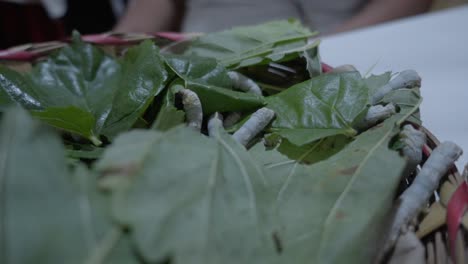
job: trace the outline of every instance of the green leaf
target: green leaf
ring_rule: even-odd
[[[376,253],[387,222],[389,210],[392,205],[395,190],[406,166],[406,160],[390,148],[391,141],[399,132],[400,124],[418,110],[418,103],[414,107],[401,109],[399,113],[386,120],[381,124],[359,135],[341,151],[324,161],[308,166],[302,165],[288,158],[280,159],[277,154],[274,162],[270,162],[265,167],[267,175],[275,181],[273,190],[277,192],[276,204],[278,208],[279,219],[284,228],[280,236],[284,248],[282,256],[283,261],[298,263],[306,262],[321,263],[369,263]]]
[[[125,131],[130,128],[146,109],[154,98],[157,95],[164,89],[168,74],[165,68],[157,47],[150,41],[146,41],[141,44],[128,50],[124,56],[119,61],[122,66],[121,73],[118,80],[119,87],[116,92],[111,105],[111,111],[106,120],[103,130],[103,134],[109,136],[115,136],[120,132]]]
[[[0,207],[0,263],[81,263],[92,256],[93,252],[99,249],[99,254],[105,259],[114,254],[118,254],[120,259],[125,260],[123,252],[129,252],[129,248],[120,252],[112,252],[115,246],[108,247],[103,253],[103,237],[112,227],[109,217],[105,214],[106,208],[101,196],[96,189],[95,179],[84,166],[79,166],[72,172],[67,167],[64,150],[59,137],[48,128],[31,119],[23,109],[13,108],[6,112],[0,126],[0,199],[2,203]],[[133,262],[103,262],[98,263],[135,263]],[[126,260],[130,259],[131,255],[127,254]]]
[[[306,144],[310,144],[316,142],[316,141],[324,138],[342,134],[349,136],[354,136],[356,132],[350,128],[322,128],[324,129],[316,128],[275,128],[274,125],[272,131],[279,135],[293,144],[297,146],[302,146]]]
[[[294,160],[290,159],[286,156],[282,154],[276,149],[267,149],[262,143],[258,143],[248,150],[252,157],[257,163],[261,165],[270,183],[270,189],[273,193],[277,194],[280,190],[284,182],[284,178],[290,173],[291,169],[289,165],[296,166],[295,164],[300,165]],[[270,167],[274,167],[275,169],[274,173],[270,172]]]
[[[185,114],[183,110],[179,110],[173,106],[165,105],[160,111],[156,120],[152,127],[155,130],[166,131],[170,129],[183,123],[184,123],[185,118]]]
[[[367,86],[369,90],[369,94],[372,98],[372,96],[377,90],[378,89],[383,86],[389,82],[393,74],[389,71],[379,75],[375,75],[373,74],[370,76],[364,79],[364,81]]]
[[[215,58],[222,64],[228,68],[240,68],[252,65],[262,64],[266,64],[273,61],[278,62],[298,57],[303,51],[315,48],[318,44],[318,42],[307,44],[307,39],[316,34],[311,32],[300,24],[297,20],[289,19],[291,20],[274,21],[255,26],[243,27],[236,27],[230,30],[205,35],[200,37],[195,40],[186,52],[188,54],[193,54],[204,57]]]
[[[166,93],[160,110],[151,128],[151,129],[155,130],[166,131],[172,128],[184,123],[185,117],[185,111],[179,110],[175,107],[175,93],[178,92],[171,88],[169,88]]]
[[[341,135],[335,135],[337,136],[326,137],[311,143],[300,146],[295,145],[290,142],[284,138],[278,148],[278,151],[292,159],[302,163],[310,164],[318,162],[326,159],[334,155],[340,151],[348,144],[353,140],[348,137]]]
[[[229,89],[232,89],[232,83],[227,73],[227,70],[214,59],[196,56],[165,54],[164,59],[171,70],[180,78],[187,82],[194,82],[204,84],[212,85]]]
[[[232,90],[232,84],[225,68],[223,67],[213,59],[205,58],[194,56],[166,55],[165,58],[167,64],[174,73],[183,80],[185,87],[196,92],[202,103],[204,114],[210,114],[216,112],[238,111],[249,110],[262,106],[265,103],[263,97],[249,93],[240,92]]]
[[[305,166],[287,160],[278,162],[267,166],[267,174],[278,179],[282,177],[282,183],[279,189],[276,202],[279,212],[279,219],[284,227],[284,232],[280,234],[284,249],[282,256],[284,261],[295,263],[370,263],[376,252],[381,235],[384,231],[388,212],[391,207],[395,191],[406,163],[405,159],[395,151],[389,149],[389,143],[399,130],[395,124],[403,115],[399,115],[386,120],[381,126],[363,133],[341,151],[326,160],[310,166]]]
[[[272,125],[272,131],[280,135],[288,140],[292,143],[299,146],[310,143],[325,137],[341,134],[349,136],[355,135],[356,133],[352,126],[363,114],[367,108],[368,102],[368,91],[358,72],[347,72],[349,73],[330,74],[322,75],[294,86],[280,93],[267,98],[267,107],[275,111],[276,118]]]
[[[3,89],[0,89],[0,114],[4,112],[9,106],[13,105],[13,102],[6,93]],[[1,74],[0,77],[1,78],[2,78]],[[0,82],[2,82],[1,79]]]
[[[79,263],[96,264],[135,264],[139,262],[132,249],[129,236],[125,234],[121,227],[114,224],[110,217],[110,208],[108,198],[97,191],[97,176],[91,173],[84,165],[80,164],[75,167],[70,179],[75,188],[75,194],[80,206],[79,216],[82,222],[87,228],[83,229],[83,235],[89,244],[86,254],[82,256],[83,261]]]
[[[94,116],[90,113],[74,106],[69,107],[50,107],[43,111],[32,111],[32,115],[40,119],[57,128],[81,135],[89,139],[93,139],[97,144],[99,140],[94,133],[93,128],[96,122]]]
[[[35,94],[31,87],[30,80],[24,77],[19,73],[0,64],[0,96],[2,104],[2,111],[6,109],[11,103],[16,102],[28,109],[40,109],[42,104],[33,97]]]
[[[317,76],[322,74],[322,69],[321,60],[319,55],[319,51],[318,47],[315,48],[307,50],[302,53],[302,57],[304,57],[306,61],[306,67],[308,71],[311,78],[313,78]]]
[[[421,124],[422,122],[420,118],[420,114],[419,111],[411,111],[411,110],[419,107],[422,101],[419,91],[419,89],[400,89],[393,91],[388,94],[381,100],[385,103],[392,103],[396,104],[399,108],[400,112],[406,112],[410,111],[411,114],[407,120],[416,124]]]
[[[216,112],[246,111],[256,109],[264,105],[265,101],[263,97],[255,94],[239,92],[222,88],[211,86],[201,85],[194,83],[189,83],[186,87],[195,92],[201,100],[204,114],[210,114]]]
[[[269,223],[275,219],[269,217],[271,202],[266,179],[261,170],[252,160],[246,150],[226,134],[218,134],[215,139],[209,139],[185,127],[178,127],[163,133],[152,131],[134,131],[118,137],[114,143],[105,153],[103,159],[98,162],[96,168],[102,175],[126,179],[129,183],[115,185],[112,190],[114,214],[117,221],[130,227],[132,238],[144,259],[149,262],[156,262],[169,258],[175,263],[268,263],[264,260],[274,255],[273,243]]]
[[[101,50],[81,41],[78,36],[74,36],[73,44],[63,48],[46,60],[35,65],[31,72],[23,75],[0,66],[0,89],[12,99],[27,109],[44,112],[34,114],[53,125],[73,133],[77,133],[91,139],[101,135],[111,137],[130,128],[157,94],[163,89],[167,74],[156,46],[148,41],[130,49],[122,59],[118,60],[107,55]],[[83,115],[79,123],[76,123],[77,115]],[[91,115],[95,121],[91,123]]]
[[[59,138],[37,122],[32,120],[24,110],[17,108],[10,108],[5,114],[0,126],[0,199],[2,203],[0,209],[0,263],[64,263],[68,260],[82,258],[90,245],[83,232],[87,227],[79,216],[79,201],[74,193],[73,186],[66,180],[69,174],[64,157],[64,151]]]

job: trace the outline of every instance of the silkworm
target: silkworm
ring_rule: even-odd
[[[404,191],[398,199],[397,203],[399,206],[397,210],[390,229],[383,252],[387,252],[392,248],[400,233],[401,228],[407,224],[412,219],[413,219],[426,204],[430,197],[438,186],[440,180],[454,164],[454,162],[462,155],[462,149],[454,143],[450,142],[444,142],[434,149],[430,156],[421,169],[421,170],[409,188]]]
[[[262,92],[260,88],[254,81],[240,73],[234,71],[230,71],[229,70],[228,75],[231,80],[233,84],[233,88],[244,92],[249,93],[260,95],[262,95]]]
[[[186,114],[186,119],[188,126],[196,130],[196,131],[200,131],[201,129],[203,118],[203,114],[201,102],[199,98],[196,93],[188,89],[184,89],[178,92],[182,97],[182,102],[184,110]]]
[[[392,115],[396,113],[396,111],[395,106],[391,103],[388,104],[384,106],[380,105],[371,106],[362,122],[360,122],[357,126],[360,130],[364,130],[373,126],[380,121],[384,120],[388,118]]]
[[[275,115],[274,111],[265,107],[258,110],[254,113],[252,115],[241,128],[234,133],[233,137],[236,141],[245,146],[271,122]]]
[[[426,135],[422,132],[414,128],[412,125],[408,124],[409,125],[405,125],[399,135],[400,139],[399,140],[403,143],[402,154],[407,158],[409,162],[411,167],[415,167],[422,162],[422,150],[424,145],[426,141]]]
[[[261,96],[262,94],[261,88],[252,80],[245,76],[240,73],[231,70],[228,74],[233,84],[234,89],[248,93],[259,95]],[[224,123],[224,127],[227,128],[232,126],[238,122],[241,119],[242,115],[240,112],[232,112],[225,117]]]
[[[421,78],[416,71],[412,70],[405,70],[397,75],[396,77],[391,80],[386,84],[378,89],[371,99],[371,104],[376,104],[381,100],[389,93],[394,90],[405,88],[411,88],[416,87],[421,85]]]

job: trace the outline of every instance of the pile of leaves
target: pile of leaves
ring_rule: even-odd
[[[409,119],[416,122],[420,99],[417,89],[400,89],[387,94],[378,104],[395,103],[398,112],[377,125],[364,129],[358,126],[366,115],[376,90],[390,81],[391,73],[363,78],[358,72],[321,73],[318,43],[308,40],[316,34],[290,19],[210,34],[195,38],[181,54],[164,53],[149,40],[127,50],[122,57],[116,58],[74,36],[72,43],[35,65],[30,72],[22,74],[0,65],[0,108],[2,120],[0,126],[0,263],[361,263],[369,263],[375,255],[386,226],[386,220],[406,164],[395,143],[402,124]],[[245,147],[230,136],[258,109],[263,107],[273,110],[276,115],[268,127]],[[185,126],[186,117],[176,88],[181,86],[196,93],[203,106],[204,122],[201,133]],[[207,137],[207,117],[216,112],[226,115],[233,112],[241,113],[242,120]],[[263,96],[235,90],[227,71],[241,72],[257,82],[262,89]]]

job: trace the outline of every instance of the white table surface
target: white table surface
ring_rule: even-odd
[[[468,4],[460,7],[408,18],[363,29],[324,38],[320,47],[321,56],[323,61],[333,66],[344,64],[353,64],[363,75],[374,66],[371,72],[377,74],[387,71],[397,72],[407,69],[414,69],[422,76],[422,86],[421,91],[423,98],[421,113],[423,124],[441,141],[453,141],[462,147],[466,151],[456,164],[460,170],[468,161]]]

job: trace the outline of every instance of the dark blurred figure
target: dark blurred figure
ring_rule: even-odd
[[[120,32],[148,32],[165,31],[210,32],[225,29],[234,26],[255,24],[277,19],[285,19],[294,17],[300,20],[306,25],[327,34],[351,30],[399,18],[422,13],[428,10],[433,0],[247,0],[0,0],[0,48],[31,42],[39,42],[60,39],[69,35],[74,28],[83,34],[98,33],[109,31],[115,25],[114,30]]]
[[[181,28],[182,31],[191,32],[209,32],[221,30],[236,26],[256,24],[272,20],[296,18],[306,25],[323,33],[328,34],[351,30],[384,22],[421,13],[428,11],[433,0],[185,0],[185,14]],[[130,4],[125,15],[116,26],[115,30],[123,32],[139,31],[146,32],[167,30],[175,19],[179,19],[178,15],[179,9],[172,0],[137,0]]]
[[[61,21],[59,20],[50,19],[45,9],[41,3],[22,4],[0,1],[0,49],[6,48],[15,45],[33,42],[39,42],[57,39],[65,36],[65,29]]]
[[[63,20],[66,27],[67,34],[68,33],[75,29],[84,34],[99,33],[111,30],[116,21],[116,16],[119,14],[115,14],[113,10],[111,1],[107,0],[68,0],[68,6],[67,11]],[[121,1],[124,3],[127,1]]]
[[[111,30],[117,19],[116,19],[125,9],[126,0],[17,0],[0,0],[0,49],[2,49],[16,45],[34,42],[41,42],[62,39],[70,35],[71,31],[75,29],[84,34],[99,33]],[[116,10],[116,6],[120,6],[120,10]]]

